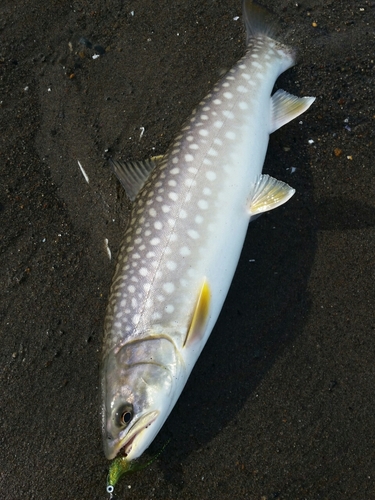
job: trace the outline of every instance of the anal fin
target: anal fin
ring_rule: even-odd
[[[206,278],[205,278],[201,287],[197,301],[194,309],[191,320],[183,346],[184,348],[199,340],[202,338],[205,332],[205,328],[209,314],[210,305],[211,299],[211,294],[209,285]]]
[[[287,184],[268,175],[264,174],[259,176],[252,193],[249,205],[249,211],[250,215],[256,215],[273,209],[283,204],[291,198],[295,192],[295,190]]]

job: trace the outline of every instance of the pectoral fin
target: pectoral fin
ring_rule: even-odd
[[[190,345],[194,342],[201,339],[203,337],[208,317],[211,298],[210,288],[206,279],[204,279],[203,283],[200,290],[197,302],[193,311],[192,317],[183,346],[186,347]]]
[[[268,175],[260,175],[254,187],[251,197],[249,207],[249,212],[252,216],[258,214],[271,210],[281,205],[290,199],[296,191],[287,184]]]
[[[155,156],[148,160],[142,161],[132,161],[124,162],[111,159],[109,160],[112,168],[119,181],[120,181],[125,190],[128,197],[129,197],[132,202],[136,197],[144,185],[151,172],[159,161],[164,157],[162,156]]]
[[[271,123],[270,134],[300,115],[308,109],[315,100],[315,97],[304,97],[300,98],[290,94],[285,91],[280,89],[271,97]]]

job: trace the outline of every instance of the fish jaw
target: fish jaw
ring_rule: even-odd
[[[146,432],[156,421],[160,413],[158,410],[154,410],[147,413],[141,417],[133,424],[129,430],[125,429],[121,431],[116,439],[112,440],[108,440],[105,444],[105,451],[106,457],[110,460],[115,458],[118,454],[121,451],[124,456],[126,456],[129,461],[139,457],[152,441],[161,426],[154,432],[148,431],[146,437]],[[138,454],[136,450],[142,450],[138,452]]]

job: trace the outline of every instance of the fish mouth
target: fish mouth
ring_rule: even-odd
[[[118,441],[118,445],[116,446],[115,457],[119,452],[121,450],[125,457],[129,456],[133,448],[134,444],[138,439],[144,430],[148,428],[156,419],[160,413],[158,410],[156,410],[146,414],[138,419],[129,430],[124,430],[123,432],[127,431],[125,436],[122,439],[121,434]]]

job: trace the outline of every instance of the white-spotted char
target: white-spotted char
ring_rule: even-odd
[[[215,324],[232,280],[251,218],[286,202],[295,191],[286,184],[261,173],[270,133],[306,111],[315,99],[311,97],[297,98],[280,89],[271,97],[272,88],[279,75],[294,64],[294,51],[272,38],[264,24],[261,11],[249,1],[244,1],[243,8],[247,32],[247,51],[196,108],[165,155],[145,162],[113,162],[114,169],[130,197],[134,201],[129,224],[120,249],[106,315],[101,379],[103,439],[106,457],[113,459],[122,448],[129,461],[140,456],[153,440],[175,404]]]

